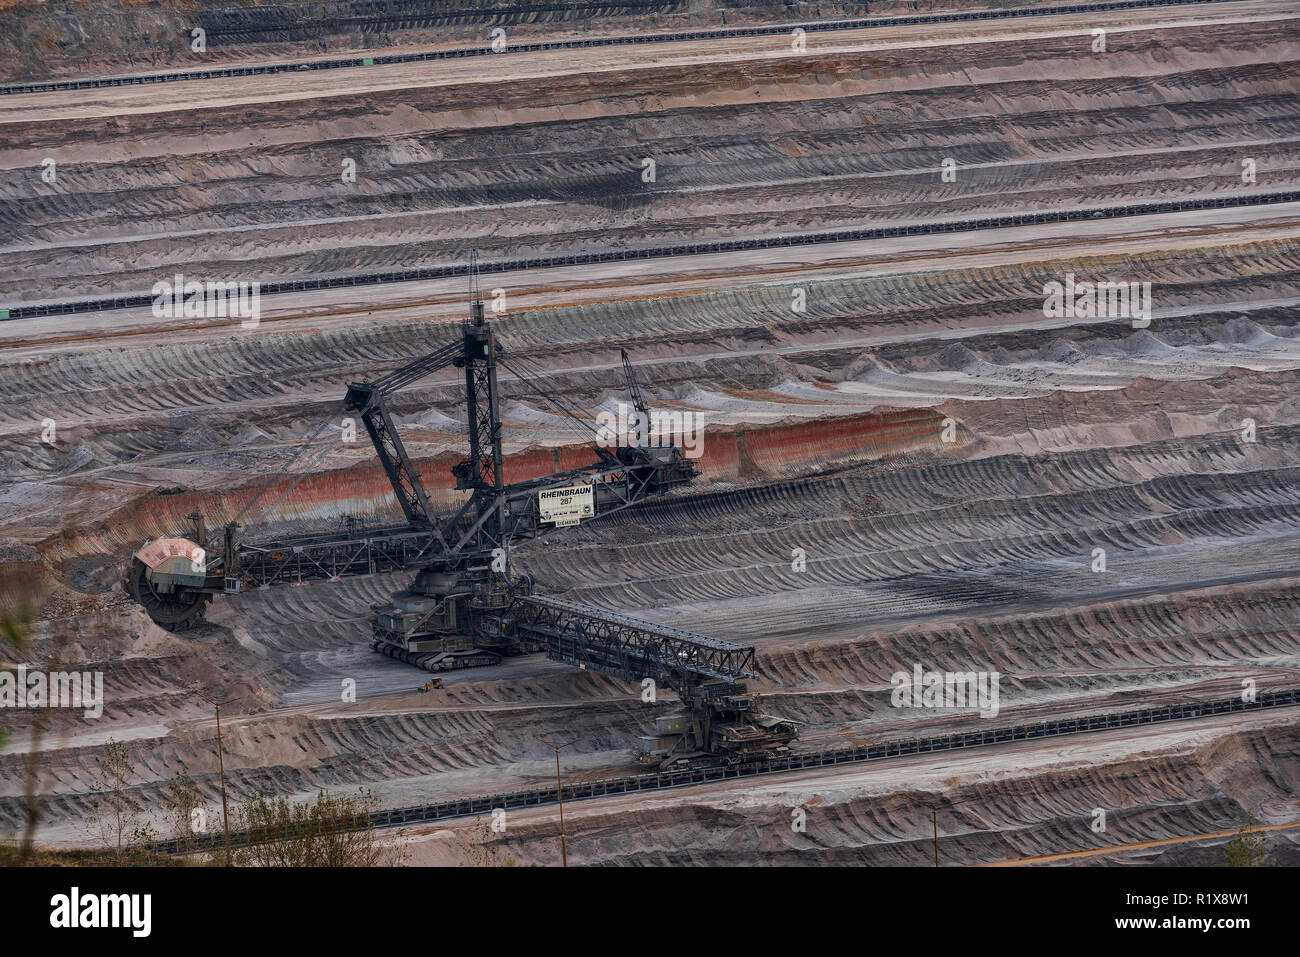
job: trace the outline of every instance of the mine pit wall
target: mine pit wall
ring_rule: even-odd
[[[80,74],[103,74],[170,69],[204,69],[250,60],[338,55],[396,45],[470,46],[486,44],[494,27],[503,26],[513,42],[533,42],[584,35],[625,34],[863,17],[863,3],[786,3],[775,0],[615,0],[572,11],[512,14],[486,10],[480,15],[437,18],[439,9],[491,8],[492,3],[457,0],[418,5],[419,13],[431,15],[429,25],[416,29],[366,28],[341,24],[261,37],[221,36],[242,13],[269,21],[270,12],[297,6],[311,8],[318,4],[260,4],[247,0],[219,3],[179,0],[83,2],[79,0],[0,0],[0,81],[19,82]],[[1026,6],[1025,0],[931,0],[924,13]],[[909,16],[917,13],[905,2],[871,3],[870,16]],[[191,51],[191,30],[198,25],[212,32],[204,54]],[[340,17],[364,15],[363,2],[330,3]]]
[[[1130,46],[1101,62],[1074,55],[1071,37],[1029,41],[1010,52],[981,45],[950,49],[938,63],[931,48],[818,57],[814,65],[776,60],[557,77],[542,92],[529,80],[378,91],[365,94],[366,133],[360,136],[353,102],[342,96],[63,120],[52,145],[50,123],[16,114],[7,126],[0,168],[32,171],[48,156],[77,163],[78,173],[54,193],[36,175],[14,175],[0,215],[12,217],[23,242],[0,254],[0,299],[4,304],[142,292],[173,272],[277,280],[458,262],[468,236],[485,259],[771,233],[1114,203],[1143,198],[1239,193],[1236,144],[1266,129],[1294,128],[1296,26],[1269,22],[1233,29],[1190,27],[1133,34]],[[1294,142],[1255,147],[1262,189],[1294,186],[1300,161]],[[992,165],[961,184],[933,185],[930,170],[949,154]],[[326,173],[343,143],[366,171],[367,190],[353,190]],[[668,157],[653,191],[628,174],[627,157],[633,149]],[[1085,158],[1061,154],[1061,144],[1091,137],[1099,124],[1108,138]],[[214,183],[222,201],[194,207],[188,183]],[[40,241],[64,243],[58,257],[46,255]],[[513,204],[519,197],[547,200],[530,210]],[[1116,91],[1116,70],[1138,77]],[[993,111],[1011,118],[991,127],[984,118]],[[1213,68],[1189,68],[1214,55]]]
[[[555,738],[582,726],[585,749],[618,753],[627,763],[624,774],[641,769],[627,760],[628,745],[647,727],[644,706],[614,680],[576,672],[562,680],[600,692],[624,691],[623,699],[504,709],[413,710],[397,714],[356,715],[340,718],[281,716],[267,722],[233,722],[225,733],[225,782],[232,801],[259,791],[309,796],[323,788],[344,791],[362,783],[394,778],[394,767],[400,768],[398,779],[428,776],[422,797],[457,794],[456,772],[529,761],[546,770],[547,749],[536,737]],[[162,807],[172,769],[184,768],[210,806],[220,804],[220,772],[209,727],[174,729],[159,738],[148,735],[133,739],[147,769],[128,789],[144,808]],[[58,752],[41,756],[41,780],[57,782],[39,799],[42,821],[53,823],[86,819],[94,796],[88,792],[97,766],[99,747],[65,742]],[[172,713],[185,703],[146,694],[166,686],[166,675],[145,662],[135,669],[117,667],[105,680],[105,720],[115,720],[161,703]],[[0,833],[22,823],[25,807],[22,788],[27,756],[19,752],[0,755]],[[436,777],[446,773],[446,784]]]
[[[845,467],[888,456],[954,447],[942,441],[943,416],[930,409],[901,410],[758,429],[708,429],[706,412],[702,456],[695,461],[703,476],[696,484],[769,480],[827,468]],[[187,533],[193,523],[186,517],[196,509],[204,513],[210,535],[235,518],[262,486],[258,485],[222,496],[201,492],[148,496],[114,515],[109,524],[79,528],[47,542],[44,557],[52,566],[93,554],[126,556],[146,540],[170,533]],[[292,523],[295,530],[335,527],[344,516],[390,522],[401,520],[391,488],[380,466],[308,476],[270,514],[261,513],[254,504],[245,537],[259,537],[258,526]],[[506,458],[506,480],[512,482],[524,481],[597,461],[590,445],[527,450]],[[450,468],[464,456],[445,454],[415,463],[433,506],[441,510],[459,507],[465,494],[455,490]],[[271,504],[295,481],[291,475],[276,482],[259,499]],[[958,442],[970,436],[958,429]]]
[[[676,798],[671,795],[637,796],[635,814],[624,801],[565,804],[565,825],[569,862],[651,866],[752,864],[757,855],[765,864],[933,866],[932,820],[928,804],[962,802],[940,815],[938,830],[940,859],[948,867],[1154,841],[1236,829],[1251,809],[1291,803],[1300,780],[1300,727],[1274,725],[1224,733],[1207,741],[1190,734],[1162,755],[1125,755],[1078,768],[1036,760],[1021,768],[1018,756],[979,752],[985,769],[977,785],[963,777],[901,762],[891,776],[884,772],[767,787],[763,781],[750,782],[746,791]],[[558,817],[540,812],[522,812],[513,818],[507,837],[490,841],[498,860],[552,865],[558,852]],[[1078,863],[1138,863],[1164,865],[1215,865],[1221,863],[1222,837],[1081,859]],[[479,844],[481,837],[456,829],[456,840],[424,840],[419,829],[406,832],[413,864],[455,864],[466,840]],[[1300,865],[1300,831],[1269,831],[1266,846],[1277,865]],[[792,807],[806,809],[806,830],[798,833],[790,827]],[[1092,832],[1093,808],[1107,808],[1105,833]],[[909,775],[913,786],[889,788]]]
[[[652,537],[634,548],[621,547],[618,533],[599,524],[528,557],[541,582],[650,617],[667,600],[733,609],[731,628],[788,627],[800,642],[764,641],[757,683],[776,713],[810,722],[805,744],[855,721],[854,732],[902,735],[914,722],[884,710],[889,673],[911,661],[968,661],[975,647],[988,655],[988,665],[1025,675],[1008,675],[1007,707],[1047,710],[1198,693],[1269,665],[1285,681],[1296,672],[1284,664],[1293,658],[1299,605],[1295,582],[1193,597],[1101,603],[1075,609],[996,616],[968,610],[954,623],[854,632],[846,641],[846,622],[871,621],[893,601],[888,585],[879,596],[839,588],[840,580],[889,581],[904,573],[917,579],[916,595],[933,599],[934,585],[907,565],[959,577],[1010,562],[1027,548],[1053,557],[1086,521],[1070,500],[1115,510],[1104,529],[1121,530],[1135,547],[1159,548],[1161,534],[1264,555],[1275,542],[1283,575],[1294,546],[1283,533],[1292,515],[1295,456],[1289,424],[1300,420],[1295,373],[1237,370],[1192,382],[1138,381],[1088,393],[1057,390],[1028,398],[988,389],[988,399],[950,399],[936,409],[906,409],[818,420],[797,426],[705,428],[702,495],[682,494],[665,511],[680,519],[668,533],[690,543]],[[89,526],[43,542],[44,559],[66,585],[50,597],[41,615],[84,622],[81,655],[86,661],[105,663],[108,721],[164,721],[194,714],[195,703],[179,690],[194,676],[187,669],[243,678],[255,702],[267,703],[290,683],[337,681],[332,662],[361,647],[364,609],[399,585],[394,575],[248,594],[213,606],[212,627],[197,638],[177,638],[158,629],[116,591],[113,621],[86,616],[74,592],[95,560],[119,561],[150,536],[185,529],[196,506],[207,514],[210,530],[237,514],[267,477],[239,471],[219,455],[239,443],[221,433],[225,401],[271,408],[280,401],[279,379],[305,377],[302,404],[334,393],[339,363],[419,354],[428,344],[420,330],[259,338],[257,348],[222,341],[198,347],[61,357],[13,368],[3,383],[9,437],[4,452],[33,489],[55,489],[51,477],[112,506],[69,500],[68,521]],[[1155,278],[1163,306],[1195,307],[1193,316],[1160,320],[1148,335],[1121,326],[1080,326],[1063,332],[1062,348],[1140,358],[1149,345],[1195,346],[1216,335],[1236,303],[1274,297],[1279,303],[1236,321],[1291,339],[1286,303],[1295,293],[1295,241],[1236,245],[1224,250],[1176,250],[818,284],[808,317],[790,323],[784,286],[715,295],[513,315],[501,324],[512,345],[550,365],[573,361],[573,371],[556,374],[560,391],[594,394],[584,361],[614,363],[616,355],[594,356],[591,343],[621,340],[655,352],[664,380],[654,402],[699,400],[710,423],[714,408],[695,391],[717,399],[723,409],[766,401],[785,415],[807,401],[760,389],[735,393],[720,388],[729,376],[775,390],[791,383],[867,388],[865,403],[899,378],[958,373],[958,384],[1031,361],[1055,334],[1038,330],[1037,301],[1043,279],[1092,270]],[[1122,809],[1105,838],[1108,842],[1156,838],[1239,826],[1245,809],[1279,821],[1292,812],[1300,728],[1293,716],[1257,729],[1172,734],[1173,749],[1152,745],[1156,757],[1100,747],[1069,765],[1059,753],[1032,768],[994,750],[972,758],[993,769],[976,784],[922,765],[903,766],[886,784],[838,790],[755,788],[758,798],[683,799],[677,808],[650,800],[612,812],[575,810],[575,860],[649,864],[753,861],[755,848],[771,861],[930,864],[929,812],[922,806],[942,792],[946,800],[976,799],[945,823],[940,818],[942,855],[946,864],[1061,851],[1095,839],[1085,825],[1098,803]],[[489,770],[504,777],[513,762],[541,762],[550,775],[549,754],[530,737],[535,728],[582,728],[584,742],[574,753],[592,764],[626,760],[627,742],[645,728],[635,697],[588,673],[494,682],[486,673],[448,691],[457,713],[306,719],[264,715],[231,733],[234,767],[226,766],[237,794],[259,789],[305,796],[319,788],[424,776],[441,780],[443,771]],[[1128,61],[1151,73],[1150,56],[1179,65],[1159,86],[1126,84],[1118,90],[1087,75],[1080,90],[1046,90],[1114,134],[1119,114],[1102,109],[1115,96],[1133,104],[1182,104],[1173,124],[1142,126],[1158,105],[1129,111],[1127,146],[1163,146],[1208,126],[1290,129],[1289,59],[1261,68],[1254,31],[1225,40],[1151,39]],[[245,535],[331,525],[345,514],[395,521],[399,517],[365,443],[312,476],[268,516],[252,507]],[[878,96],[897,101],[898,90],[939,85],[904,108],[861,99],[861,117],[873,119],[878,137],[891,138],[911,117],[950,123],[950,112],[937,109],[953,88],[922,72],[928,55],[832,61],[827,75],[889,67],[889,91]],[[153,431],[162,417],[151,403],[142,413],[142,394],[167,396],[165,411],[217,410],[212,428],[175,436],[203,464],[188,467],[215,488],[249,484],[226,496],[184,491],[135,499],[156,477],[175,475],[165,457],[174,437]],[[178,766],[192,770],[210,801],[217,792],[210,733],[182,728],[141,743],[149,758],[137,795],[157,807],[166,779]],[[48,759],[42,817],[55,823],[85,818],[97,746],[61,745]],[[785,542],[779,531],[760,527],[791,523],[826,531],[836,554],[801,574],[820,589],[814,610],[787,602],[788,570],[759,567]],[[91,475],[81,442],[66,458],[62,452],[27,455],[25,424],[45,405],[71,406],[88,457],[98,442],[114,470]],[[400,427],[439,508],[458,502],[447,471],[464,439],[434,428]],[[1090,449],[1071,459],[1078,482],[1058,487],[1049,464],[1026,474],[1044,483],[1030,509],[1004,505],[1012,455]],[[826,137],[836,131],[827,123],[813,123],[828,91],[799,93],[808,78],[769,69],[764,102],[752,108],[770,113],[795,100],[811,105],[785,114],[789,128],[820,130]],[[1134,184],[1112,186],[1112,166],[1097,167],[1077,187],[1095,202],[1163,193],[1166,179],[1188,189],[1227,188],[1217,179],[1160,176],[1152,165]],[[131,254],[104,269],[105,260],[85,257],[76,276],[48,276],[42,263],[11,258],[8,283],[26,289],[32,278],[72,283],[81,275],[135,289],[129,272],[149,262]],[[507,466],[512,481],[592,462],[590,450],[571,445],[512,453]],[[1045,90],[1039,83],[1011,84],[1024,63],[967,66],[978,82],[1002,77],[995,95],[1037,116]],[[885,473],[811,480],[820,494],[772,494],[771,513],[750,501],[770,493],[755,484],[870,462]],[[513,826],[503,854],[553,864],[558,836],[553,825]],[[415,103],[430,112],[389,131],[424,135],[442,129],[455,104],[446,107],[433,94],[383,94],[371,105]],[[826,352],[754,351],[749,357],[676,362],[671,360],[697,342],[700,356],[733,338],[747,347],[825,342]],[[20,820],[22,754],[0,756],[0,825]],[[126,151],[153,139],[165,149],[163,122],[128,117],[102,148]],[[0,589],[36,575],[44,598],[54,580],[34,549],[9,549],[16,558]],[[42,5],[36,19],[61,10],[70,21],[91,16],[149,17],[172,8],[145,4],[94,14],[86,4]],[[327,271],[353,265],[287,245],[294,254],[266,266],[283,271]],[[1142,851],[1142,862],[1214,863],[1208,844]],[[126,31],[122,50],[75,50],[42,66],[66,71],[78,56],[98,57],[98,66],[139,55]],[[265,424],[269,444],[298,435],[303,405],[278,410]],[[456,405],[452,386],[405,396],[405,410],[435,408],[440,416]],[[282,106],[227,112],[264,131],[298,114]],[[916,196],[904,179],[876,181],[893,206],[880,216],[902,216]],[[658,595],[645,594],[643,582],[673,567],[658,557],[684,551],[689,574],[676,574]],[[382,41],[379,38],[335,37],[282,48],[293,55]],[[726,511],[708,484],[745,483],[746,508]],[[789,831],[789,806],[808,800],[812,823],[806,837]],[[1261,442],[1239,449],[1234,438],[1243,416],[1260,422]],[[959,452],[942,444],[938,434],[945,415],[964,425]],[[650,77],[648,85],[672,80],[681,104],[693,87],[687,70]],[[56,240],[69,219],[41,201],[42,227]],[[1271,175],[1294,179],[1294,149],[1279,146]],[[1039,117],[1033,144],[1050,143],[1066,123]],[[1269,836],[1270,847],[1296,864],[1294,832]],[[558,104],[600,96],[598,85],[554,92]],[[1001,508],[1014,526],[1030,527],[1010,543],[1002,527],[988,531]],[[598,588],[580,578],[594,557],[608,570]],[[11,10],[32,10],[32,4],[0,1],[0,38]],[[33,125],[22,131],[29,149],[40,147],[48,132]],[[150,213],[148,195],[133,189],[132,216]],[[1151,375],[1181,374],[1182,362],[1151,363]],[[1264,504],[1242,502],[1252,471]],[[995,184],[993,199],[973,198],[975,204],[1006,204],[1008,188]],[[512,711],[485,706],[496,701],[548,703]],[[524,441],[544,441],[548,429],[527,423]],[[952,345],[940,341],[947,330],[979,333]],[[1219,432],[1224,440],[1189,442],[1183,450],[1175,440]],[[216,115],[165,120],[214,127]],[[290,480],[279,482],[262,496],[261,506],[276,500]],[[36,542],[53,531],[24,516]],[[857,348],[844,343],[884,335],[879,347]],[[508,90],[507,102],[523,103],[535,90]],[[710,136],[720,113],[693,121]],[[113,194],[118,182],[95,185],[85,195]],[[1236,134],[1204,138],[1207,149],[1231,142]],[[608,367],[598,385],[607,394],[617,377]],[[906,469],[912,453],[937,469]],[[659,230],[674,229],[679,221],[660,212]],[[895,528],[909,528],[902,549],[890,535]],[[998,142],[989,159],[1017,155]],[[1197,64],[1211,46],[1220,65]],[[1234,90],[1204,97],[1173,90]],[[85,123],[81,136],[97,140],[98,125]],[[589,154],[575,150],[567,165],[579,167]],[[159,460],[132,465],[130,455],[146,453]],[[208,246],[196,245],[195,262],[208,262]],[[868,487],[886,500],[884,507],[860,493]],[[518,241],[545,245],[544,230]],[[428,710],[429,697],[398,706]],[[961,126],[943,142],[965,142]],[[785,615],[762,614],[764,599]],[[1188,471],[1186,489],[1169,476]],[[571,544],[591,549],[577,562]],[[249,164],[263,191],[265,172]],[[310,121],[319,101],[300,109]],[[219,381],[212,369],[237,368]],[[752,569],[736,584],[735,566]],[[318,134],[285,133],[286,142]],[[898,489],[887,473],[900,466]],[[1261,528],[1271,539],[1245,538]]]
[[[1300,641],[1300,586],[1293,581],[1240,590],[1229,596],[1213,592],[1183,593],[1169,597],[964,619],[945,627],[897,629],[885,635],[873,630],[846,641],[762,649],[760,686],[774,689],[787,699],[772,707],[802,720],[900,720],[896,709],[889,708],[890,676],[919,662],[965,662],[970,669],[1003,671],[1018,688],[1032,684],[1047,691],[1035,695],[1031,703],[1040,705],[1048,694],[1082,676],[1139,676],[1166,667],[1201,668],[1206,675],[1225,675],[1236,667],[1246,671],[1260,661],[1286,661]],[[841,689],[843,701],[825,693],[817,696],[818,713],[790,710],[808,707],[794,700],[799,690],[814,686]],[[1280,665],[1272,677],[1284,685],[1295,680],[1295,669]],[[1215,692],[1229,697],[1234,690],[1226,684]]]
[[[1297,421],[1294,372],[1258,373],[1233,368],[1213,380],[1169,382],[1141,378],[1125,389],[1079,393],[1059,392],[1030,406],[1023,400],[949,401],[938,409],[960,422],[977,436],[965,449],[971,457],[1070,450],[1079,448],[1135,446],[1168,438],[1185,438],[1208,434],[1237,435],[1246,417],[1272,428]]]

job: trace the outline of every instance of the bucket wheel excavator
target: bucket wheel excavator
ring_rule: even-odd
[[[592,464],[517,483],[505,482],[497,370],[502,367],[592,432],[598,431],[542,383],[544,376],[522,357],[506,357],[497,342],[472,277],[470,314],[459,339],[381,378],[349,384],[342,408],[363,424],[405,517],[403,523],[254,542],[241,540],[238,520],[227,523],[220,538],[209,542],[202,514],[191,514],[193,538],[167,537],[150,542],[132,556],[123,585],[159,626],[178,632],[198,625],[215,594],[415,568],[415,579],[386,603],[372,606],[371,648],[385,655],[432,672],[493,665],[507,656],[543,651],[553,658],[630,681],[659,680],[675,690],[686,709],[644,740],[640,759],[670,765],[710,760],[751,761],[784,751],[797,732],[794,722],[759,714],[741,679],[753,676],[753,649],[535,593],[532,578],[510,574],[510,550],[554,530],[627,508],[691,482],[699,472],[677,445],[644,441],[596,445]],[[468,456],[451,469],[456,489],[470,494],[450,518],[439,518],[398,434],[387,403],[394,392],[449,366],[463,370],[469,445]],[[625,353],[623,363],[639,417],[650,414]]]

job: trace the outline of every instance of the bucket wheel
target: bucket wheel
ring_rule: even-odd
[[[124,588],[135,601],[142,606],[153,621],[168,631],[180,632],[198,625],[203,621],[206,608],[213,598],[212,594],[182,585],[175,586],[170,592],[164,593],[155,587],[149,576],[149,567],[138,558],[133,558],[124,581]]]

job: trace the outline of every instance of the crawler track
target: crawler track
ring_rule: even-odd
[[[1208,197],[1061,210],[883,227],[859,227],[753,238],[718,240],[583,253],[560,254],[482,262],[477,267],[481,273],[499,273],[548,268],[835,243],[1015,227],[1111,219],[1225,208],[1238,208],[1300,202],[1300,190],[1232,196]],[[467,274],[468,265],[453,265],[263,283],[259,286],[261,295],[463,277]],[[154,302],[152,294],[135,295],[23,306],[0,310],[0,320],[15,320],[60,315],[146,307]]]
[[[1236,698],[1072,718],[972,732],[896,741],[882,744],[794,754],[757,765],[719,766],[653,773],[568,785],[563,788],[563,800],[572,801],[648,791],[654,791],[731,779],[856,763],[917,754],[971,749],[1027,740],[1057,737],[1300,705],[1300,688],[1286,691],[1261,693],[1253,703]],[[547,788],[379,811],[368,816],[365,826],[389,828],[489,813],[496,809],[518,809],[556,804],[561,797],[557,788]],[[216,850],[225,845],[222,834],[211,834],[184,844],[176,839],[151,843],[146,848],[171,854]],[[231,846],[246,846],[264,841],[268,835],[245,831],[231,833]]]
[[[10,95],[192,81],[304,71],[325,70],[539,51],[699,41],[770,35],[790,35],[796,28],[810,34],[878,28],[1093,13],[1138,9],[1231,3],[1237,0],[1112,0],[1100,3],[1011,8],[898,17],[785,23],[777,25],[510,44],[499,53],[487,45],[416,53],[353,57],[217,69],[134,75],[96,79],[52,81],[2,86],[0,95]],[[254,39],[295,39],[318,32],[324,22],[308,25],[245,21],[227,26],[218,24],[208,30],[211,38],[247,41]],[[334,22],[368,31],[436,25],[444,17],[379,17],[344,18]],[[483,11],[482,20],[509,22],[533,14],[564,9],[553,5],[536,5],[504,11]],[[612,5],[591,5],[593,13],[641,6],[625,3]]]

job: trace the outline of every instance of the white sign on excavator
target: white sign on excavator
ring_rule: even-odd
[[[557,527],[576,526],[583,519],[594,516],[594,487],[588,483],[575,486],[539,491],[539,514],[541,522],[553,522]]]

